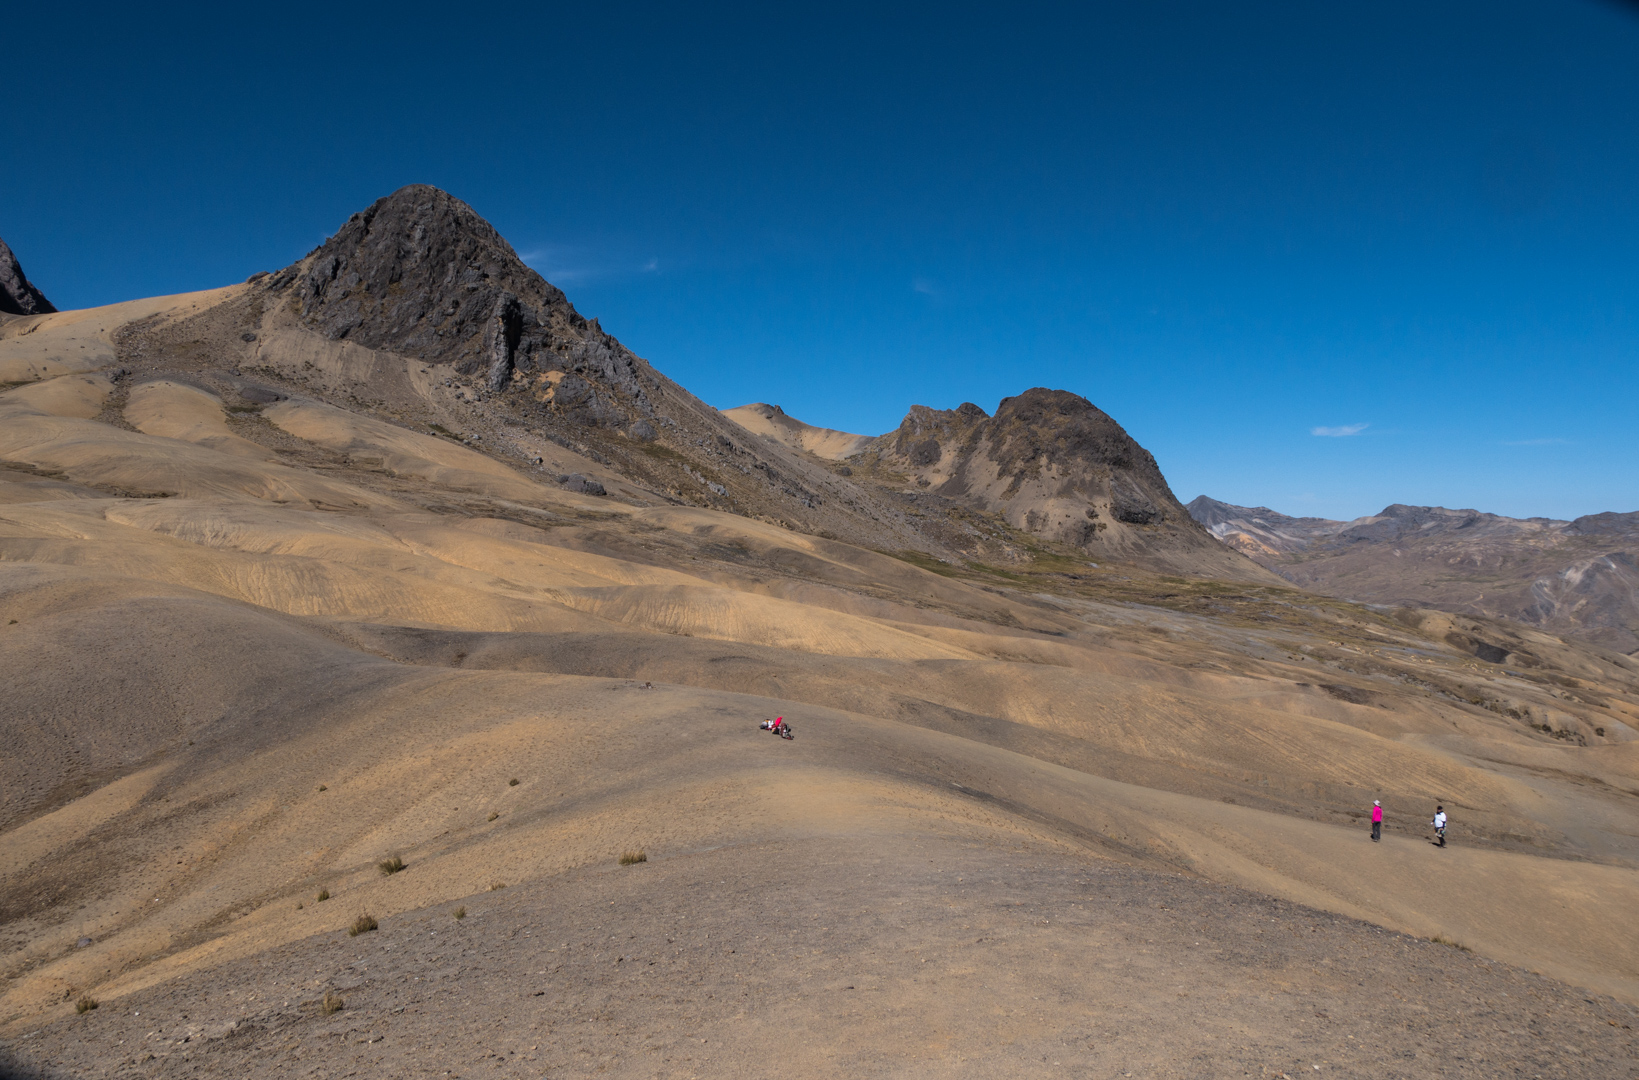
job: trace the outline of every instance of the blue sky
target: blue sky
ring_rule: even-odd
[[[85,306],[215,285],[296,260],[356,210],[406,182],[436,183],[469,202],[589,316],[715,406],[770,400],[812,423],[873,434],[894,427],[910,404],[984,406],[1037,384],[1087,395],[1156,454],[1176,493],[1348,518],[1400,501],[1559,517],[1639,506],[1639,10],[1607,2],[1334,5],[1287,4],[867,5],[605,5],[265,7],[34,5],[7,15],[9,104],[0,116],[0,233],[58,306]]]

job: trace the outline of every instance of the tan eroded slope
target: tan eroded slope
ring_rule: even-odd
[[[0,393],[0,457],[9,463],[0,520],[0,736],[12,750],[0,760],[0,902],[8,951],[0,1024],[13,1035],[66,1015],[80,992],[113,1001],[337,930],[364,909],[382,918],[604,863],[629,846],[669,854],[815,841],[882,852],[938,836],[982,847],[1026,843],[1054,868],[1118,861],[1239,885],[1420,935],[1454,937],[1481,953],[1639,1002],[1639,957],[1625,921],[1639,902],[1639,808],[1634,804],[1639,686],[1620,658],[1525,634],[1535,668],[1504,672],[1444,644],[1450,616],[1391,615],[1295,594],[1120,574],[965,575],[711,509],[574,496],[478,451],[281,390],[266,409],[228,414],[223,396],[172,376],[136,381],[73,373]],[[1437,799],[1454,811],[1454,846],[1431,848],[1421,827]],[[1373,797],[1389,807],[1389,836],[1372,846],[1360,822]],[[797,724],[797,740],[778,743],[755,724],[778,713]],[[375,863],[397,852],[411,869],[383,877]]]
[[[193,293],[149,298],[100,307],[9,319],[0,330],[0,386],[50,379],[65,374],[98,370],[116,364],[113,332],[136,320],[177,316],[202,311],[242,292],[244,286],[230,286]]]
[[[766,437],[793,449],[831,460],[842,461],[862,452],[875,440],[871,437],[810,425],[787,415],[777,406],[754,403],[722,411],[723,415],[754,434]]]

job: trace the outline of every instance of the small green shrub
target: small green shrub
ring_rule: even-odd
[[[371,932],[378,929],[377,919],[368,914],[360,914],[349,929],[349,936],[357,936],[363,933]]]
[[[466,910],[464,906],[456,908],[453,913],[453,917],[458,920],[464,919],[466,916]]]

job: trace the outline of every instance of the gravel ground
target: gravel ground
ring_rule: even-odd
[[[18,1077],[526,1077],[593,1074],[623,1077],[936,1076],[1203,1077],[1639,1077],[1635,1009],[1460,950],[1232,888],[1120,866],[1041,846],[1002,847],[934,835],[909,844],[866,836],[850,841],[820,838],[665,855],[631,867],[594,867],[398,916],[357,937],[331,932],[135,993],[18,1039],[0,1073]],[[328,1016],[319,1004],[330,989],[346,1004]]]

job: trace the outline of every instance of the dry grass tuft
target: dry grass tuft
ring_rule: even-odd
[[[78,1014],[84,1014],[98,1008],[100,1003],[96,999],[89,996],[81,996],[76,1003],[76,1010]]]
[[[1453,939],[1440,935],[1436,935],[1429,939],[1432,943],[1441,944],[1465,952],[1473,952],[1469,947]]]
[[[371,932],[378,929],[377,919],[368,914],[360,914],[349,929],[349,936],[357,936],[363,933]]]
[[[490,891],[494,891],[502,889],[506,887],[505,882],[495,881],[490,884],[489,889]]]
[[[509,786],[517,786],[520,784],[520,780],[516,778],[509,779]]]
[[[328,791],[327,785],[322,784],[316,789],[320,792]]]
[[[406,865],[400,856],[396,854],[378,863],[378,868],[385,877],[404,870]]]
[[[619,861],[620,865],[625,866],[641,863],[645,863],[647,860],[646,852],[640,849],[635,851],[627,851],[621,855]]]
[[[488,821],[492,822],[498,819],[499,815],[497,811],[492,811],[488,816]]]
[[[322,902],[327,901],[330,897],[330,892],[326,889],[321,889],[316,896],[316,902]]]
[[[345,1001],[332,990],[327,990],[321,1005],[322,1012],[326,1015],[332,1015],[345,1007]]]
[[[456,908],[453,913],[453,917],[458,920],[464,919],[466,916],[466,910],[464,906]]]

